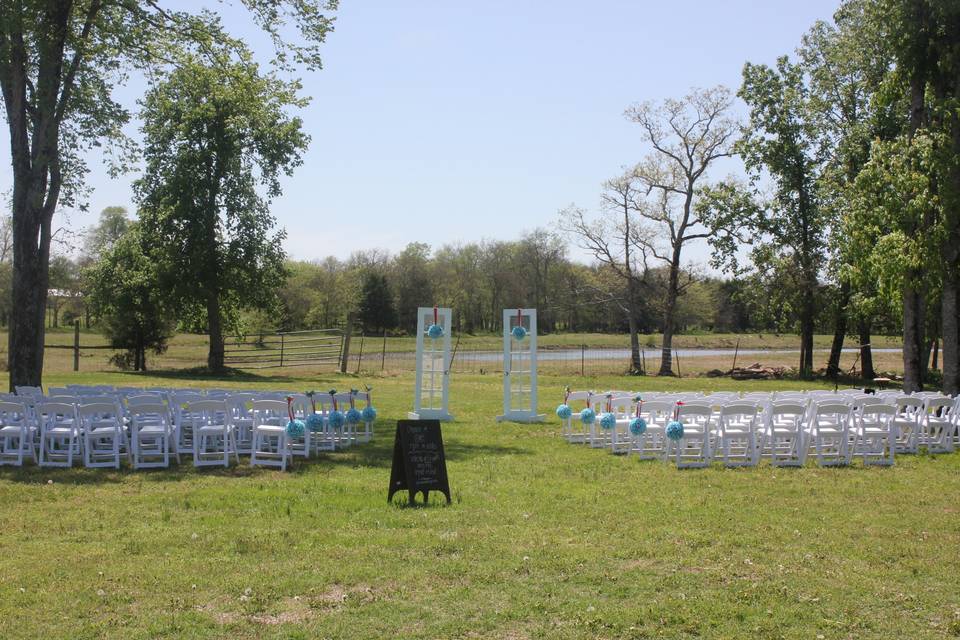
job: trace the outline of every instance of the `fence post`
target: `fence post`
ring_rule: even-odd
[[[340,365],[340,373],[347,373],[347,366],[349,358],[349,353],[351,337],[353,328],[354,317],[352,313],[347,316],[342,342],[342,349]]]
[[[385,355],[386,351],[387,333],[385,328],[383,331],[383,342],[381,360],[381,372],[385,371]]]
[[[80,347],[80,320],[75,318],[74,325],[74,335],[73,356],[74,354],[73,363],[73,371],[75,372],[79,371]]]
[[[362,361],[365,332],[361,332],[361,339],[357,365],[355,375],[359,375],[360,370]]]
[[[282,332],[280,335],[281,340],[280,357],[279,366],[281,367],[283,366],[284,354],[284,335]]]

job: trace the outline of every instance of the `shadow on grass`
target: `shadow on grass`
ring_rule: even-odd
[[[232,382],[279,383],[293,382],[300,379],[289,375],[265,375],[246,370],[229,368],[219,373],[213,373],[205,367],[178,369],[154,370],[141,372],[124,371],[117,374],[134,378],[140,377],[192,381],[202,380],[207,381]]]
[[[38,467],[32,464],[24,467],[0,466],[0,480],[24,484],[60,484],[76,486],[123,483],[133,480],[148,482],[183,482],[205,477],[215,477],[227,479],[243,479],[284,473],[275,468],[251,467],[247,456],[241,456],[239,465],[231,459],[231,467],[193,467],[191,455],[181,455],[181,465],[172,462],[169,468],[132,470],[126,460],[119,471],[111,468],[75,468]],[[323,452],[309,459],[295,458],[286,473],[297,476],[338,467],[389,469],[392,465],[394,434],[394,428],[381,428],[380,435],[372,441],[334,452]],[[468,462],[476,458],[512,455],[532,455],[531,449],[510,446],[465,443],[446,441],[445,456],[448,462]]]

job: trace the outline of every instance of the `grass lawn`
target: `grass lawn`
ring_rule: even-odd
[[[326,374],[221,381],[104,374],[51,374],[48,385],[71,382],[327,389],[371,382],[381,418],[374,443],[298,464],[291,473],[248,469],[194,471],[189,464],[166,471],[49,470],[0,468],[0,632],[1,638],[695,638],[944,638],[960,634],[960,455],[899,457],[894,468],[794,469],[686,470],[563,443],[553,412],[567,378],[541,377],[542,408],[550,417],[544,425],[495,424],[501,397],[500,376],[455,376],[450,407],[458,421],[443,426],[454,504],[412,509],[386,503],[394,420],[411,408],[412,375],[358,380]],[[735,383],[729,380],[624,379],[608,377],[579,380],[579,387],[799,389],[797,382]]]

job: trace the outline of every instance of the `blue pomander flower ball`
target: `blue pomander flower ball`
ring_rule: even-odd
[[[560,419],[565,420],[569,419],[572,415],[572,410],[569,405],[565,404],[560,404],[556,409],[556,414]]]
[[[301,419],[289,420],[285,427],[286,435],[291,438],[299,438],[304,436],[305,432],[305,424]]]
[[[306,417],[305,423],[310,432],[316,433],[322,431],[324,423],[323,418],[320,414],[312,413]]]
[[[684,428],[682,423],[676,420],[671,420],[666,427],[666,434],[668,438],[677,441],[684,437]]]
[[[371,423],[375,421],[377,416],[377,411],[373,406],[369,405],[362,410],[362,418],[364,422]]]
[[[594,411],[589,408],[584,408],[580,413],[580,420],[585,424],[592,424],[595,420],[596,415]]]
[[[518,325],[513,328],[511,332],[513,336],[517,341],[522,340],[526,337],[527,333],[526,329],[522,326]]]
[[[600,424],[601,428],[605,430],[609,430],[613,429],[616,425],[616,415],[607,411],[606,413],[601,414],[600,419]]]
[[[645,419],[641,417],[635,417],[630,421],[629,428],[631,434],[636,435],[641,435],[646,432],[647,427],[647,423]]]
[[[333,410],[329,412],[327,419],[329,426],[334,429],[338,429],[342,427],[345,421],[345,416],[341,411],[337,410]]]
[[[347,424],[356,425],[361,421],[362,417],[361,412],[357,409],[352,407],[346,412],[345,417]]]
[[[443,336],[444,332],[442,326],[438,324],[433,324],[429,326],[427,332],[429,337],[433,339],[437,339]]]

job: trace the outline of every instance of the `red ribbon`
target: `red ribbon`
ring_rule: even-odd
[[[676,407],[674,413],[674,420],[677,421],[679,420],[679,409],[685,404],[681,401],[677,401],[676,403]]]
[[[517,325],[521,327],[523,326],[522,317],[522,309],[518,308],[517,323]]]
[[[565,389],[564,402],[564,404],[567,404],[569,398],[570,392],[570,388],[568,385]]]
[[[434,320],[434,324],[439,324],[438,317],[438,309],[436,306],[433,308]]]
[[[288,412],[289,420],[292,421],[294,420],[294,415],[292,407],[293,397],[291,396],[287,396]]]
[[[638,400],[636,411],[636,417],[640,417],[641,413],[642,405],[643,402],[642,399]]]

